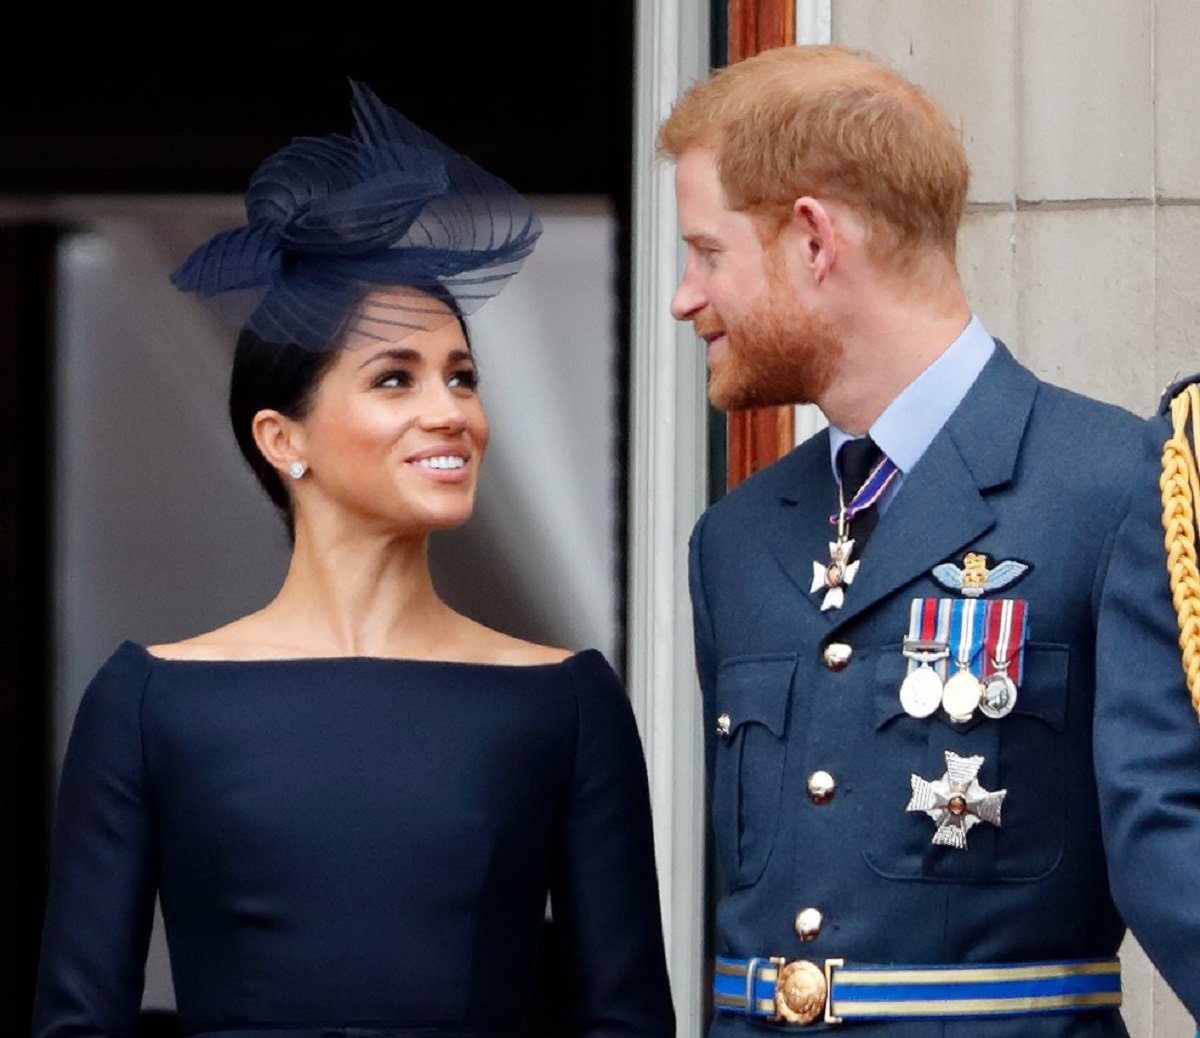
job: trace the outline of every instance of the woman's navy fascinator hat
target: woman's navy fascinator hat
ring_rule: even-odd
[[[468,315],[501,290],[531,252],[542,230],[537,212],[513,188],[400,115],[359,82],[352,81],[353,134],[296,139],[263,162],[252,176],[245,198],[247,225],[221,233],[193,252],[171,277],[178,289],[238,303],[247,329],[266,341],[295,344],[316,351],[339,347],[351,332],[391,341],[444,316]]]

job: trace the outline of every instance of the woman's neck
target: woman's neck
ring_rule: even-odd
[[[296,539],[287,575],[275,599],[259,613],[285,639],[294,633],[310,653],[324,655],[434,655],[454,638],[462,618],[447,606],[436,593],[429,570],[426,533],[408,537],[367,530],[316,532],[302,525],[297,528]]]

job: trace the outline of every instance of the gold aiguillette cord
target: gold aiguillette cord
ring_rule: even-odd
[[[1173,431],[1163,448],[1161,476],[1159,482],[1163,511],[1162,518],[1172,601],[1177,613],[1182,662],[1194,711],[1200,716],[1200,572],[1197,567],[1195,514],[1196,502],[1200,500],[1200,483],[1194,446],[1200,436],[1200,387],[1192,383],[1175,396],[1171,403]]]

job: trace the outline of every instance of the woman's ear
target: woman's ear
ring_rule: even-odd
[[[251,423],[253,437],[258,448],[268,463],[283,475],[288,473],[297,463],[307,468],[307,462],[304,456],[304,435],[302,426],[296,421],[273,409],[262,409],[255,414]]]

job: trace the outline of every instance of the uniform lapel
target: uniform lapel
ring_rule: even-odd
[[[1011,481],[1037,387],[1036,379],[1019,365],[999,342],[995,352],[974,385],[907,478],[879,522],[866,549],[854,584],[848,589],[845,603],[832,619],[837,626],[847,622],[898,589],[969,546],[995,524],[994,514],[986,499],[987,492]]]
[[[836,532],[828,517],[836,511],[837,493],[830,462],[828,431],[823,429],[780,462],[778,500],[778,507],[766,534],[767,545],[777,562],[817,614],[824,616],[831,625],[834,619],[819,610],[823,595],[811,592],[814,561],[826,562],[829,556],[829,545]]]

